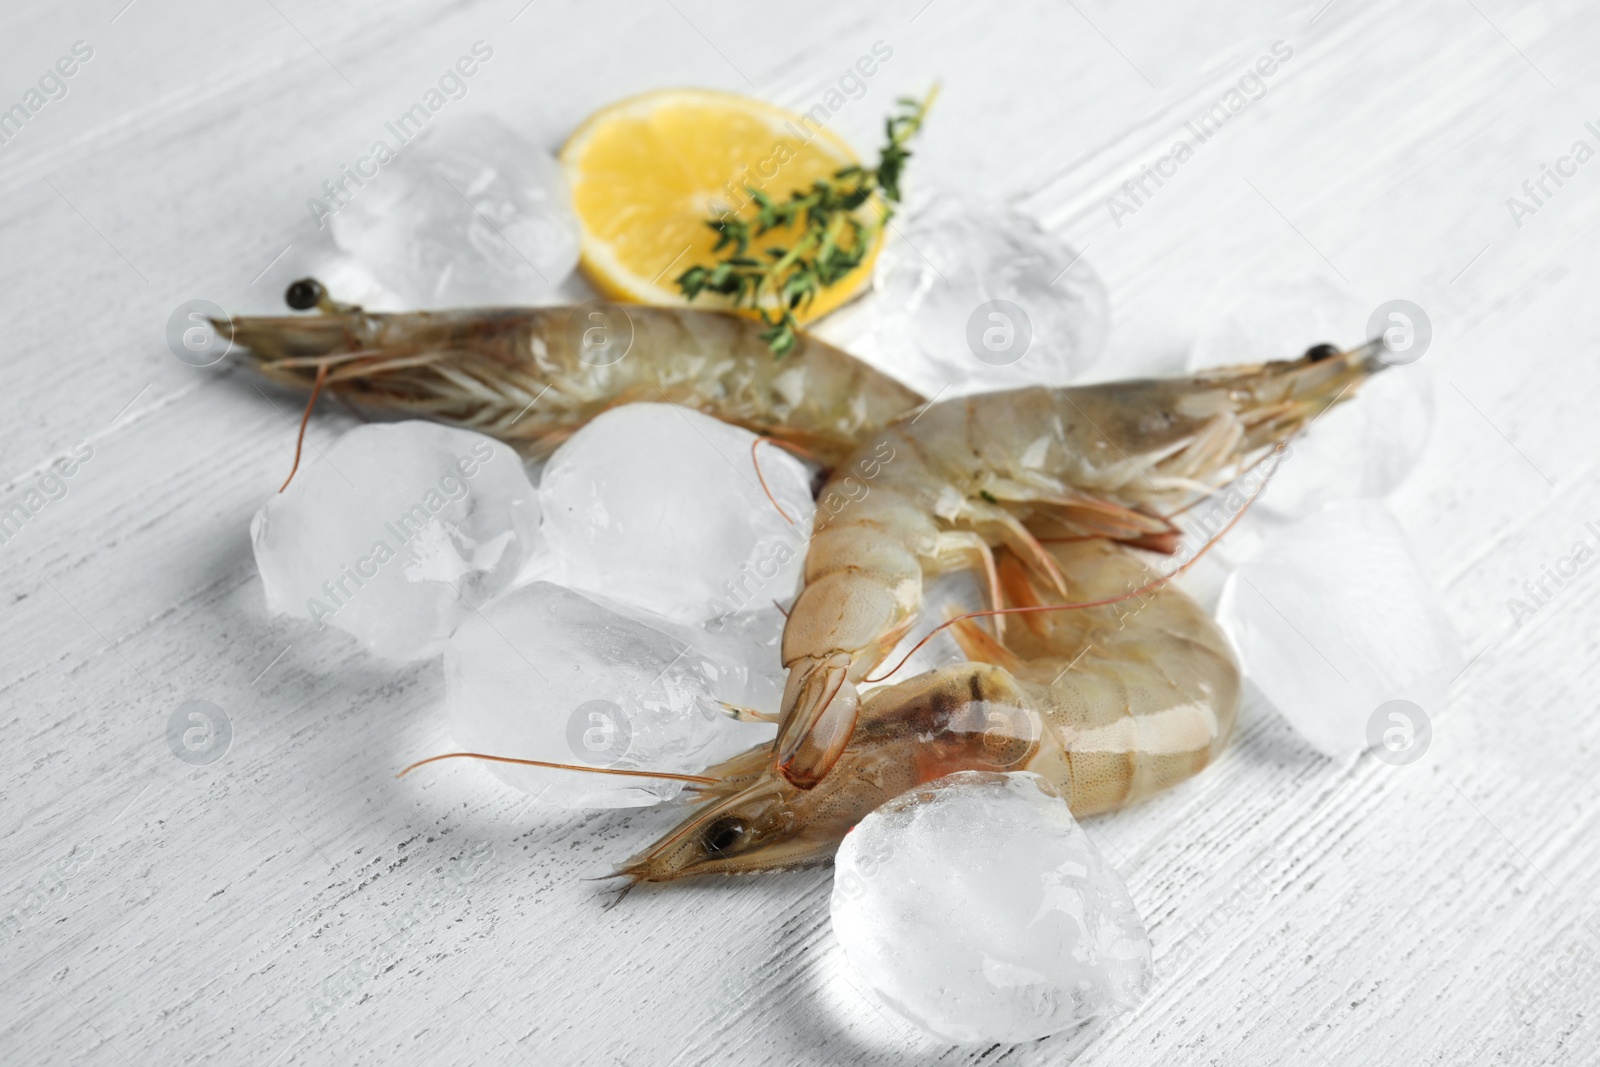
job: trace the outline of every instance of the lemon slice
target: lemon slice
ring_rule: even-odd
[[[712,252],[717,236],[705,223],[728,209],[747,217],[754,211],[744,187],[750,185],[779,200],[858,161],[845,142],[816,123],[769,104],[729,93],[695,89],[667,89],[628,98],[595,113],[572,134],[560,153],[581,230],[581,265],[589,280],[609,299],[669,306],[689,306],[674,281],[691,265],[711,266],[730,251]],[[802,322],[812,320],[845,303],[869,278],[882,235],[879,231],[862,264],[795,313]],[[752,242],[750,256],[763,256],[768,247],[791,247],[799,235],[797,227],[773,230]],[[728,299],[717,294],[701,293],[693,307],[728,307]]]

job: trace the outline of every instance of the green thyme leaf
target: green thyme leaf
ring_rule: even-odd
[[[901,199],[901,181],[911,153],[905,145],[918,133],[938,90],[937,85],[921,100],[903,96],[896,101],[901,111],[885,119],[885,142],[876,168],[848,165],[835,172],[832,180],[814,179],[809,189],[792,191],[786,200],[777,200],[757,188],[745,187],[756,210],[751,217],[740,218],[728,213],[705,222],[718,236],[712,253],[732,250],[713,265],[692,265],[675,279],[680,291],[691,302],[704,291],[732,298],[734,307],[757,308],[767,328],[759,334],[778,358],[790,353],[799,342],[796,312],[809,305],[822,289],[834,285],[860,266],[879,231],[888,223]],[[792,247],[773,246],[763,249],[768,262],[749,255],[751,241],[771,231],[804,224]],[[858,212],[878,196],[874,219],[863,221]],[[764,301],[775,302],[777,310],[764,305]]]

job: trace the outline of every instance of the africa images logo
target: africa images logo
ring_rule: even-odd
[[[1559,594],[1566,585],[1600,553],[1600,525],[1590,520],[1584,527],[1585,535],[1573,541],[1567,553],[1558,558],[1553,564],[1542,564],[1540,576],[1522,581],[1521,590],[1526,599],[1514,596],[1507,599],[1507,606],[1515,627],[1520,629],[1525,622]]]
[[[82,39],[73,43],[69,55],[63,55],[37,79],[37,87],[31,87],[24,92],[21,101],[0,110],[0,147],[7,146],[20,135],[24,127],[51,102],[64,99],[70,91],[69,81],[94,55],[94,48]]]

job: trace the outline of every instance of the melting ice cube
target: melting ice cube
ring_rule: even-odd
[[[1204,327],[1194,340],[1188,361],[1190,370],[1229,365],[1251,364],[1296,357],[1315,344],[1329,343],[1346,348],[1366,342],[1365,329],[1370,308],[1365,308],[1348,288],[1327,276],[1307,275],[1246,284],[1231,288],[1208,308]]]
[[[1109,327],[1109,305],[1104,285],[1081,255],[1027,217],[1009,208],[943,196],[895,227],[878,259],[874,292],[818,325],[823,336],[931,396],[951,396],[1037,384],[1068,384],[1096,359]]]
[[[341,436],[320,460],[304,464],[285,491],[272,497],[255,516],[251,527],[255,556],[270,610],[336,627],[355,636],[372,652],[393,659],[421,659],[437,654],[463,618],[510,585],[538,539],[538,502],[518,456],[510,447],[477,433],[416,421],[360,426]]]
[[[1259,550],[1228,578],[1218,606],[1218,621],[1239,651],[1244,673],[1309,743],[1328,756],[1353,754],[1369,747],[1371,722],[1390,701],[1407,701],[1429,716],[1441,706],[1447,686],[1463,665],[1459,643],[1435,591],[1422,574],[1398,524],[1380,502],[1352,501],[1336,504],[1294,524],[1272,530]]]
[[[544,511],[544,531],[562,583],[688,623],[699,623],[736,613],[767,610],[795,595],[814,512],[808,468],[781,448],[763,444],[759,450],[760,470],[778,505],[762,490],[752,457],[753,434],[690,409],[664,404],[644,403],[624,406],[600,415],[559,448],[544,469],[539,492]]]
[[[1102,858],[1055,791],[1039,776],[1025,772],[1002,774],[969,771],[954,774],[903,794],[866,817],[846,837],[837,854],[831,907],[833,929],[852,964],[884,1003],[923,1029],[947,1041],[992,1043],[1034,1040],[1092,1018],[1131,1009],[1145,996],[1152,978],[1149,937],[1122,881]]]
[[[518,588],[466,622],[450,642],[445,659],[449,716],[457,743],[469,751],[596,767],[692,773],[773,737],[772,726],[736,722],[718,710],[717,700],[749,705],[753,692],[771,692],[774,680],[755,676],[745,662],[700,630],[542,581]],[[536,795],[540,802],[562,807],[622,807],[649,804],[677,795],[682,782],[485,763],[485,768],[511,786]]]
[[[357,258],[380,282],[414,307],[528,304],[557,286],[575,267],[578,256],[578,231],[564,177],[553,157],[489,115],[465,115],[428,130],[402,147],[336,209],[328,220],[338,244]]]

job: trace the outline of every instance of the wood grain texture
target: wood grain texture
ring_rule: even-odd
[[[1600,120],[1600,9],[1579,0],[1393,0],[1137,5],[1116,0],[815,4],[803,9],[638,0],[350,4],[98,0],[0,11],[4,106],[79,39],[96,54],[0,154],[0,504],[25,495],[56,456],[90,449],[66,488],[0,548],[0,720],[9,755],[0,828],[0,1058],[8,1063],[1047,1064],[1579,1064],[1600,1062],[1600,786],[1592,769],[1600,742],[1600,566],[1583,570],[1519,628],[1505,603],[1599,518],[1599,161],[1585,166],[1518,227],[1505,202]],[[1089,827],[1129,884],[1156,941],[1158,986],[1137,1014],[1031,1045],[972,1050],[940,1046],[891,1017],[859,989],[828,929],[828,870],[638,891],[610,912],[588,881],[667,826],[671,812],[544,813],[469,765],[395,782],[392,770],[447,745],[437,663],[397,670],[265,612],[248,545],[248,518],[284,474],[297,404],[227,368],[191,369],[168,354],[162,330],[175,305],[202,296],[239,311],[274,309],[293,256],[269,266],[306,228],[305,200],[478,39],[496,49],[468,96],[550,144],[600,103],[659,84],[712,84],[807,108],[877,39],[895,53],[834,125],[865,149],[892,98],[941,78],[945,91],[912,170],[922,180],[1014,201],[1087,252],[1113,293],[1115,328],[1098,376],[1177,366],[1215,302],[1263,278],[1340,275],[1366,303],[1413,299],[1434,321],[1435,435],[1414,476],[1391,500],[1475,659],[1454,686],[1427,757],[1410,767],[1316,757],[1256,698],[1221,764],[1179,790]],[[1183,125],[1276,40],[1294,49],[1266,91],[1119,227],[1105,199],[1169,147]],[[164,740],[169,714],[194,697],[224,707],[235,731],[227,756],[204,768],[178,762]],[[310,444],[322,446],[351,422],[334,407],[313,419]]]

